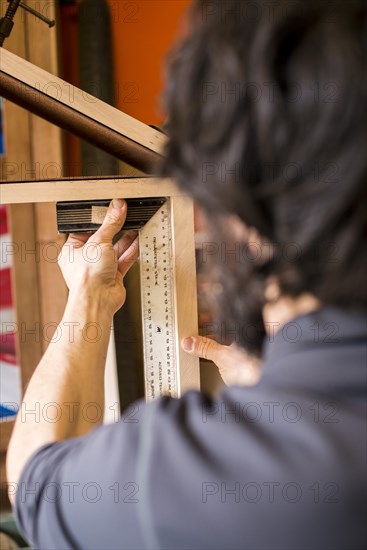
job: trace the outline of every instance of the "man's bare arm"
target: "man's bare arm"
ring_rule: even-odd
[[[116,207],[111,206],[101,227],[93,236],[71,235],[63,249],[59,262],[70,292],[63,318],[56,332],[57,336],[49,345],[30,381],[17,417],[7,456],[7,477],[9,482],[18,483],[24,465],[35,451],[45,444],[85,434],[102,421],[104,402],[104,370],[113,314],[124,304],[126,293],[122,279],[138,256],[138,241],[135,233],[129,232],[116,244],[112,245],[113,236],[119,231],[126,218],[126,202],[117,200]],[[21,414],[27,411],[36,411],[36,414]]]

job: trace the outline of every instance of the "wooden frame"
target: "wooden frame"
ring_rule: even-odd
[[[200,374],[199,359],[188,354],[183,351],[180,344],[182,339],[188,336],[198,334],[197,288],[196,281],[196,270],[193,203],[191,199],[184,195],[171,195],[171,210],[172,250],[174,261],[175,284],[176,336],[176,348],[178,352],[178,362],[180,367],[179,376],[179,395],[190,389],[200,390]]]
[[[166,140],[164,134],[150,127],[74,86],[27,61],[2,48],[0,69],[3,74],[13,78],[22,83],[24,94],[33,93],[26,88],[30,88],[36,92],[49,97],[55,101],[63,104],[75,112],[86,116],[137,143],[161,155],[163,146]]]
[[[35,114],[52,122],[61,128],[68,130],[118,158],[145,172],[151,172],[163,153],[166,137],[163,133],[141,122],[79,89],[54,75],[19,57],[1,48],[0,65],[0,95],[14,102]]]
[[[199,359],[188,355],[181,350],[180,339],[198,332],[193,206],[190,199],[170,180],[151,177],[104,177],[96,179],[77,178],[42,181],[7,181],[0,184],[0,201],[11,206],[13,220],[12,227],[16,226],[16,215],[23,213],[33,217],[37,211],[50,213],[50,204],[59,201],[151,197],[164,196],[170,198],[171,210],[172,247],[174,262],[176,325],[176,346],[180,363],[179,382],[181,392],[190,389],[200,389]],[[74,87],[50,73],[2,48],[0,59],[0,95],[55,124],[76,134],[141,170],[150,169],[161,155],[167,136]],[[43,133],[46,126],[42,120],[38,127],[38,134]],[[24,388],[30,376],[28,369]],[[37,292],[30,296],[36,301]],[[42,158],[43,154],[41,150],[37,157]],[[23,284],[19,278],[16,286]],[[41,310],[38,315],[42,319]]]
[[[176,330],[175,337],[179,368],[179,383],[180,393],[190,389],[200,389],[199,359],[183,352],[180,345],[181,339],[198,333],[197,301],[193,205],[191,199],[184,194],[172,180],[149,177],[142,177],[120,178],[116,177],[91,180],[85,179],[68,179],[62,180],[6,183],[1,183],[1,201],[8,204],[73,200],[87,200],[111,198],[136,198],[165,196],[170,197],[172,244],[175,296]]]
[[[7,204],[36,203],[81,200],[95,200],[99,199],[156,197],[164,196],[168,197],[183,196],[183,192],[179,190],[172,180],[152,177],[107,177],[94,179],[78,178],[44,181],[23,181],[0,184],[0,203]]]

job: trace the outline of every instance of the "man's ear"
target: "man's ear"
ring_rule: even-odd
[[[274,247],[271,241],[260,234],[256,228],[249,226],[235,214],[228,215],[228,227],[230,228],[230,232],[236,242],[246,243],[249,249],[249,252],[254,259],[254,261],[259,265],[263,265],[269,262],[272,258],[274,251]]]
[[[274,248],[273,243],[268,239],[260,235],[256,228],[248,226],[237,214],[228,214],[227,216],[223,215],[218,221],[225,229],[227,234],[234,242],[241,243],[245,243],[248,245],[250,253],[258,265],[264,265],[272,259]],[[212,221],[209,223],[206,212],[199,207],[196,207],[196,215],[199,228],[200,226],[200,231],[207,232]]]
[[[236,241],[248,242],[250,238],[252,228],[249,228],[236,214],[232,214],[228,216],[228,226],[230,229],[230,231]]]

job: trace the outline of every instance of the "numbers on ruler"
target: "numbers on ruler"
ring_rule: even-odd
[[[168,216],[168,206],[166,203],[161,209],[156,217],[144,233],[144,242],[142,262],[142,280],[144,342],[146,388],[147,400],[164,394],[176,395],[176,389],[174,319],[172,286],[173,282],[170,261],[170,224]]]

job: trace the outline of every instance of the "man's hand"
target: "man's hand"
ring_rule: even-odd
[[[239,385],[250,386],[256,384],[260,378],[260,360],[250,355],[241,348],[233,344],[229,346],[222,345],[207,337],[196,336],[183,339],[181,345],[186,352],[200,358],[204,358],[213,361],[217,366],[224,383],[228,386]]]
[[[113,246],[112,239],[120,230],[126,218],[126,201],[114,200],[109,207],[105,220],[97,232],[91,236],[74,234],[70,236],[61,253],[59,263],[70,291],[67,306],[56,333],[58,337],[50,342],[29,383],[21,406],[27,410],[42,411],[51,404],[58,406],[58,418],[51,422],[46,415],[27,415],[24,421],[22,412],[18,414],[7,454],[7,475],[10,482],[17,483],[26,462],[35,450],[46,444],[85,434],[102,422],[104,405],[104,371],[113,315],[124,303],[126,293],[123,283],[123,278],[138,256],[138,240],[135,232],[128,232]],[[97,417],[90,420],[83,412],[91,402],[97,411]],[[73,405],[71,417],[68,406]],[[92,327],[92,332],[88,332],[88,327]]]
[[[138,257],[138,238],[135,231],[127,231],[115,245],[112,244],[113,237],[121,230],[126,218],[127,210],[126,202],[120,199],[114,199],[110,205],[103,223],[96,233],[92,235],[80,234],[71,234],[65,244],[59,257],[59,265],[71,294],[80,292],[81,287],[91,295],[98,292],[102,297],[104,307],[113,314],[124,304],[126,297],[126,292],[123,282],[124,277]]]

